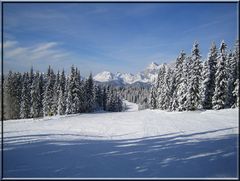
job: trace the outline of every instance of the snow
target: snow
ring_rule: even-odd
[[[4,169],[3,176],[6,178],[19,177],[50,177],[93,178],[100,177],[137,178],[141,177],[150,178],[155,178],[198,177],[203,178],[208,177],[212,178],[219,177],[237,178],[237,156],[238,127],[238,109],[211,110],[205,111],[183,112],[169,112],[157,110],[137,110],[137,105],[126,101],[128,109],[124,112],[111,113],[105,112],[49,117],[38,119],[9,120],[4,122]]]
[[[152,70],[154,69],[158,69],[158,65],[159,66],[157,63],[153,62],[146,68]]]
[[[96,81],[102,82],[106,82],[116,80],[116,79],[115,75],[110,72],[106,71],[104,71],[94,76],[93,79]]]
[[[133,84],[137,82],[147,83],[151,83],[157,78],[158,72],[162,65],[163,64],[159,65],[153,61],[151,64],[147,66],[145,70],[137,73],[134,75],[130,73],[123,73],[117,72],[116,74],[106,71],[101,72],[97,74],[93,77],[94,80],[100,82],[104,82],[117,81],[123,84]]]

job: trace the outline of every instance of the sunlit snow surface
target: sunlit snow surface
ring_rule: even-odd
[[[48,177],[89,178],[103,178],[107,177],[116,178],[164,178],[189,177],[193,178],[218,177],[238,177],[237,173],[238,165],[238,109],[233,109],[186,112],[169,112],[157,110],[146,110],[138,111],[136,105],[131,103],[127,103],[129,108],[126,112],[114,113],[99,112],[90,114],[69,115],[65,116],[58,116],[40,119],[10,120],[4,122],[4,160],[3,177],[8,178],[31,177],[44,178]]]

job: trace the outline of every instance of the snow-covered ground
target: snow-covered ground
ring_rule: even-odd
[[[138,111],[135,104],[126,102],[129,108],[126,112],[114,113],[109,113],[103,112],[97,113],[62,116],[58,116],[40,119],[9,120],[4,122],[4,177],[78,177],[101,177],[118,177],[122,178],[137,177],[147,177],[151,178],[168,177],[238,177],[237,172],[238,167],[237,163],[238,147],[238,109],[233,109],[186,112],[169,112],[157,110],[146,110]]]

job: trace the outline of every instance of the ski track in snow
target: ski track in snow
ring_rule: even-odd
[[[89,114],[80,114],[63,116],[47,117],[40,119],[9,120],[4,122],[4,177],[81,177],[85,178],[106,177],[132,177],[136,178],[141,177],[155,178],[164,177],[172,178],[179,177],[232,177],[237,177],[238,127],[238,109],[226,109],[217,111],[213,110],[189,112],[169,112],[158,110],[144,110],[138,111],[137,105],[126,101],[128,109],[124,112],[111,113],[107,112],[100,112]]]

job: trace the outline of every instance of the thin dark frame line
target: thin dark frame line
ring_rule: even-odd
[[[3,106],[4,108],[3,103],[3,80],[4,82],[3,73],[3,2],[1,2],[1,111],[2,109],[1,114],[1,181],[3,178],[3,117],[4,113]]]
[[[236,0],[232,0],[226,1],[228,0],[222,1],[216,1],[212,0],[206,1],[165,1],[151,1],[153,0],[145,1],[132,1],[134,0],[126,1],[105,1],[107,0],[99,1],[45,1],[38,0],[34,1],[4,1],[1,3],[10,3],[8,4],[15,3],[48,3],[238,3],[238,1]]]

